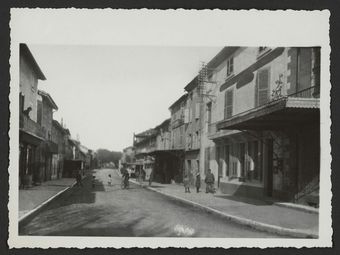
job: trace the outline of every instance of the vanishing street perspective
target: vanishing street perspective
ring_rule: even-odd
[[[111,56],[109,47],[105,48],[105,54],[83,47],[75,50],[82,60],[65,71],[58,70],[58,63],[67,63],[75,48],[42,48],[39,56],[39,47],[22,43],[20,47],[20,96],[19,144],[19,236],[101,236],[124,237],[193,237],[246,238],[319,238],[320,134],[320,47],[225,47],[197,50],[201,54],[191,58],[185,54],[186,49],[150,47],[125,50],[121,47]],[[98,83],[90,86],[69,82],[68,88],[48,85],[50,75],[60,85],[65,74],[72,78],[92,82],[95,76]],[[100,85],[105,79],[112,80],[112,94],[105,92],[108,85]],[[143,66],[138,59],[143,51],[150,55]],[[132,69],[153,70],[136,75]],[[157,88],[171,79],[173,86]],[[119,100],[123,103],[113,107],[108,104]],[[117,65],[102,60],[105,55]],[[88,65],[94,70],[78,71]],[[152,92],[142,81],[154,87]],[[163,65],[162,58],[172,60]],[[120,66],[132,71],[119,71]],[[156,72],[168,68],[161,75]],[[94,130],[84,135],[85,129]],[[122,91],[117,84],[127,89]],[[53,54],[59,56],[51,60]]]

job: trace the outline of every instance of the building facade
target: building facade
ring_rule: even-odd
[[[205,124],[204,126],[205,140],[203,144],[206,163],[208,167],[212,169],[219,181],[218,185],[223,192],[242,196],[269,197],[297,202],[313,204],[318,204],[318,195],[320,163],[320,118],[319,103],[320,81],[320,48],[280,48],[258,47],[225,47],[212,61],[214,65],[211,72],[207,72],[206,80],[211,83],[205,87],[211,97],[204,99]]]
[[[57,178],[61,178],[62,176],[66,149],[65,140],[64,138],[67,134],[67,130],[63,128],[63,127],[58,121],[54,120],[53,120],[52,125],[52,141],[57,144],[58,148],[58,153],[53,155],[54,156],[53,161],[53,172],[55,172],[57,176]]]
[[[58,163],[58,147],[57,143],[53,142],[52,137],[53,115],[53,111],[58,109],[57,105],[49,94],[41,90],[38,90],[37,111],[37,122],[42,128],[44,135],[44,141],[40,144],[38,152],[40,159],[40,166],[39,177],[41,181],[47,181],[58,177],[57,167]]]
[[[38,87],[38,80],[47,80],[34,58],[26,44],[20,44],[20,61],[19,66],[20,78],[19,111],[20,109],[19,118],[19,174],[20,186],[24,188],[40,181],[39,178],[40,158],[36,150],[45,139],[42,127],[37,122],[37,109]]]

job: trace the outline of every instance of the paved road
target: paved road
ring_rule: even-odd
[[[57,199],[42,212],[19,230],[21,235],[77,236],[131,236],[148,237],[152,236],[163,237],[233,237],[275,238],[282,237],[258,231],[232,223],[200,210],[182,204],[156,193],[131,184],[130,189],[122,190],[120,186],[120,178],[114,170],[104,169],[95,171],[96,181],[96,187],[92,189],[90,177],[84,181],[84,187],[76,187],[72,193],[66,197]],[[114,178],[112,186],[107,185],[107,177],[110,172]]]

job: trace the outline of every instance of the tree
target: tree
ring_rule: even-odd
[[[97,158],[100,162],[105,163],[113,162],[117,165],[119,160],[120,160],[122,156],[122,152],[110,151],[106,149],[99,149],[96,151],[97,157]]]

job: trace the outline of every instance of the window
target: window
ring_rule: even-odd
[[[196,103],[195,108],[195,118],[198,119],[199,119],[200,115],[200,104],[198,103]]]
[[[234,63],[233,57],[230,57],[227,61],[227,77],[231,76],[233,74],[234,70],[233,65],[234,67],[234,65],[233,61]]]
[[[257,73],[255,95],[255,107],[260,106],[269,102],[269,87],[270,73],[270,69],[268,68],[260,70]]]
[[[231,118],[233,113],[233,89],[230,89],[225,92],[225,104],[224,115],[225,119]]]
[[[212,108],[212,104],[210,101],[208,104],[207,102],[206,108],[206,112],[207,120],[206,118],[207,128],[208,132],[211,132],[211,128],[212,114],[211,110]]]
[[[225,176],[229,176],[230,174],[229,167],[230,169],[229,162],[230,153],[229,149],[230,147],[229,145],[225,145],[224,150],[224,158],[226,167],[225,172],[226,170],[225,175]]]
[[[41,127],[42,123],[42,109],[43,105],[42,107],[42,102],[38,100],[37,103],[37,122]]]

